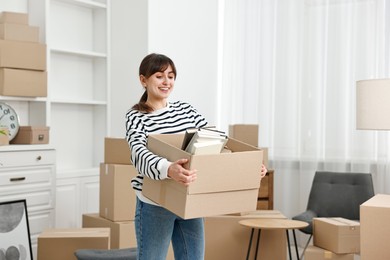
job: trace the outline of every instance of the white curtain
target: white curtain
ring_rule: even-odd
[[[275,208],[283,211],[286,216],[293,216],[305,209],[315,170],[323,170],[373,173],[375,193],[390,193],[390,143],[389,132],[381,131],[356,130],[355,123],[355,84],[357,80],[390,77],[389,67],[390,59],[390,5],[383,0],[221,0],[220,4],[223,17],[223,28],[220,38],[223,49],[221,53],[220,96],[224,102],[220,102],[220,125],[226,126],[232,123],[254,123],[260,125],[259,145],[269,148],[270,165],[275,171]]]

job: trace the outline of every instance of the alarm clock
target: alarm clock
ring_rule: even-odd
[[[11,106],[6,103],[2,102],[0,102],[0,127],[4,127],[8,128],[9,134],[9,141],[11,141],[17,135],[20,126],[18,114],[16,112]]]

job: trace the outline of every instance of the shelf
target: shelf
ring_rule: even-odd
[[[81,100],[63,99],[53,99],[52,102],[54,104],[64,104],[81,105],[95,105],[106,106],[107,104],[107,102],[106,101],[88,100]]]
[[[0,96],[0,101],[16,101],[33,102],[46,102],[47,100],[47,98],[45,97],[24,97],[6,96]]]
[[[27,145],[9,144],[11,145],[1,146],[0,147],[0,151],[23,151],[28,150],[32,151],[37,150],[43,150],[54,149],[53,146],[46,144],[48,145]]]
[[[54,1],[69,3],[71,4],[80,6],[85,7],[97,9],[106,9],[107,7],[107,5],[106,4],[94,1],[82,0],[56,0]]]
[[[107,58],[107,55],[104,53],[95,52],[91,51],[71,50],[69,49],[55,48],[51,48],[50,51],[54,53],[65,54],[79,56],[91,58]]]

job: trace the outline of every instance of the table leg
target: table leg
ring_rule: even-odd
[[[260,240],[261,233],[261,229],[259,229],[258,232],[257,242],[255,256],[255,260],[257,260],[258,251]]]
[[[252,227],[251,232],[250,239],[248,248],[246,260],[249,260],[250,253],[252,242],[254,230]]]
[[[294,240],[296,253],[297,259],[298,260],[300,260],[298,249],[296,237],[295,230],[294,228],[292,231],[293,232],[293,236]]]
[[[292,260],[291,249],[289,237],[288,229],[286,229],[286,233],[288,245],[289,259]]]

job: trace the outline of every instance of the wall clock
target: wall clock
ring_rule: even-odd
[[[19,119],[18,115],[14,109],[9,105],[3,102],[0,102],[0,127],[7,127],[9,131],[9,141],[11,141],[16,135],[18,133],[20,124],[19,123]]]

